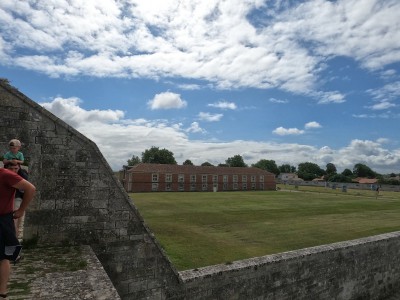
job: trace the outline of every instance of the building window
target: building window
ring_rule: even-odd
[[[233,182],[238,182],[238,175],[233,175]]]
[[[158,174],[152,174],[152,182],[158,182]]]
[[[184,184],[183,183],[179,183],[179,188],[178,186],[179,190],[180,191],[184,191]]]
[[[227,183],[223,183],[223,190],[227,190],[228,188],[228,184]]]
[[[171,183],[167,182],[169,183],[166,183],[166,191],[171,191],[172,190],[171,187]]]
[[[251,182],[256,182],[256,177],[257,176],[253,175],[251,177]]]
[[[247,190],[247,183],[242,183],[242,190]]]
[[[206,184],[207,180],[207,175],[202,175],[202,182],[204,183],[205,182]]]
[[[184,174],[179,174],[178,177],[178,182],[182,182],[183,184],[184,180]]]
[[[196,191],[196,184],[195,183],[191,183],[190,188],[191,191]]]
[[[226,183],[228,182],[228,175],[223,175],[223,182]]]
[[[207,183],[203,183],[202,186],[202,191],[207,191],[208,185],[207,187]]]
[[[152,191],[158,191],[158,183],[152,183]]]
[[[260,175],[259,178],[259,180],[260,182],[264,182],[264,175]]]
[[[165,181],[168,182],[172,182],[172,174],[166,174],[165,177]]]
[[[260,190],[264,190],[264,183],[260,183],[260,184],[259,187],[260,185]]]
[[[218,175],[213,175],[213,182],[216,183],[218,182]]]
[[[190,182],[196,182],[196,175],[190,175]]]
[[[247,182],[247,175],[242,175],[242,182]]]
[[[238,190],[238,183],[233,183],[233,188],[234,190]]]
[[[218,191],[218,183],[213,183],[213,189],[214,191]]]
[[[254,190],[256,189],[256,183],[251,183],[251,189]]]

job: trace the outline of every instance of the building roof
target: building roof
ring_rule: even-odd
[[[183,174],[202,174],[225,175],[245,175],[252,174],[268,176],[276,176],[272,173],[258,168],[252,167],[229,167],[207,166],[178,165],[164,164],[159,164],[141,163],[134,166],[128,170],[128,172],[137,173],[149,173],[149,172]]]
[[[377,183],[378,180],[374,178],[374,179],[360,177],[356,177],[358,178],[353,179],[353,182],[356,182],[362,184],[373,184]]]

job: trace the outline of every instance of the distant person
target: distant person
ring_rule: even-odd
[[[7,163],[11,163],[14,165],[18,164],[20,165],[24,163],[24,156],[22,152],[20,150],[21,146],[21,142],[17,139],[12,139],[9,143],[9,151],[4,154],[3,158],[3,164],[6,165]]]
[[[380,188],[378,185],[376,188],[376,194],[375,192],[376,196],[376,200],[377,199],[380,193]]]
[[[23,179],[28,180],[28,174],[26,170],[22,169],[20,165],[19,164],[15,165],[11,164],[13,163],[9,163],[3,166],[5,168],[21,176]],[[16,210],[19,208],[23,198],[24,192],[25,191],[17,189],[15,193],[14,206],[14,210]],[[16,229],[16,234],[17,238],[19,236],[19,232],[23,218],[22,216],[21,218],[15,219],[14,220],[15,225]]]
[[[14,223],[13,219],[21,218],[24,214],[27,207],[34,196],[36,190],[35,186],[30,183],[17,174],[9,170],[0,167],[0,298],[7,298],[7,287],[10,271],[10,261],[16,262],[20,258],[19,254],[21,249],[21,246],[16,236]],[[14,211],[14,198],[16,189],[24,190],[24,194],[22,202],[19,208]]]

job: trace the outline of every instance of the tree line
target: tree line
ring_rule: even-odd
[[[304,180],[309,181],[318,178],[322,178],[327,181],[336,182],[352,182],[353,179],[358,177],[371,178],[377,178],[380,184],[394,184],[399,185],[400,181],[396,178],[396,174],[392,173],[386,176],[379,174],[366,165],[361,163],[355,164],[352,170],[347,168],[342,172],[338,174],[336,167],[333,163],[328,163],[324,169],[319,166],[316,163],[308,162],[299,163],[297,167],[289,164],[283,164],[278,166],[274,160],[261,159],[250,167],[254,167],[274,173],[276,176],[282,173],[295,173]],[[167,164],[177,164],[172,151],[154,146],[142,152],[141,157],[133,155],[132,158],[127,160],[127,166],[133,166],[140,163]],[[235,155],[232,157],[228,157],[225,162],[217,165],[223,167],[248,167],[241,155]],[[186,159],[182,165],[194,165],[190,159]],[[201,164],[201,166],[215,166],[207,161]]]

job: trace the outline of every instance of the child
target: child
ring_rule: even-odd
[[[19,151],[21,147],[21,143],[20,141],[16,139],[12,139],[9,143],[9,151],[4,155],[3,164],[6,165],[7,163],[11,163],[14,165],[18,164],[20,165],[24,163],[24,158],[23,153]]]

